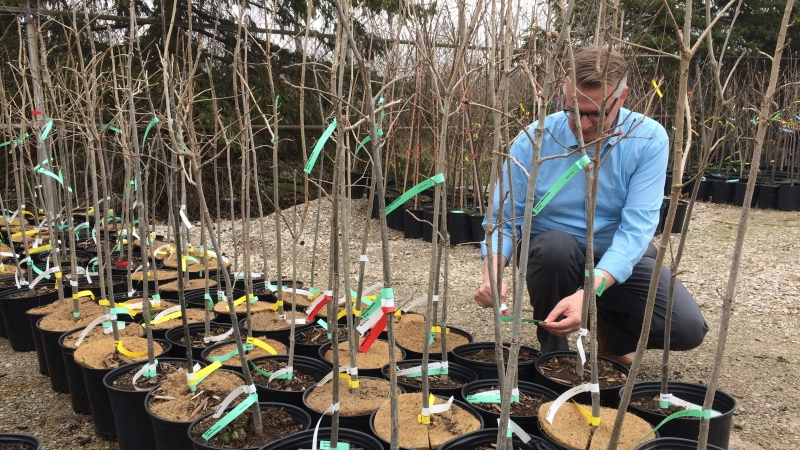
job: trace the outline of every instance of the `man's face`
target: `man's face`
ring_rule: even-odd
[[[608,85],[607,94],[612,94],[605,104],[604,118],[599,113],[599,107],[603,98],[601,88],[587,89],[577,88],[578,110],[580,114],[580,119],[575,112],[571,94],[572,90],[571,83],[567,79],[566,86],[565,112],[568,111],[569,125],[573,132],[578,136],[576,120],[580,120],[585,143],[593,142],[598,136],[598,132],[602,121],[604,133],[608,131],[613,125],[620,107],[624,104],[629,88],[624,88],[618,97],[613,95],[616,86]]]

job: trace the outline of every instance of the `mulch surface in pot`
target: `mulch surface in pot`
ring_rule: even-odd
[[[165,329],[170,329],[183,324],[183,318],[180,316],[166,320],[161,321],[156,324],[152,324],[155,317],[151,315],[151,328],[160,330]],[[205,321],[205,311],[201,309],[187,308],[184,313],[186,316],[188,323],[199,323]]]
[[[396,343],[406,349],[417,352],[422,352],[425,342],[430,333],[425,333],[425,317],[418,314],[405,314],[394,318],[395,325],[394,330]],[[446,335],[447,350],[449,351],[458,346],[469,343],[468,337],[452,332]],[[431,353],[441,353],[442,346],[440,333],[435,333],[433,343],[429,346]]]
[[[206,286],[206,279],[193,279],[186,282],[184,279],[184,290],[187,291],[187,290],[204,289]],[[176,292],[178,291],[178,280],[171,281],[171,282],[159,285],[159,290],[165,291]],[[208,287],[211,288],[216,286],[217,282],[211,278],[208,282]]]
[[[292,304],[292,296],[295,295],[296,299],[296,306],[301,307],[306,307],[310,306],[311,302],[308,297],[298,293],[294,295],[292,291],[284,290],[282,292],[283,296],[281,297],[285,304]]]
[[[251,313],[256,313],[265,311],[271,309],[274,303],[259,301],[250,304],[250,309]],[[213,311],[219,314],[228,314],[230,313],[228,302],[224,301],[220,301],[214,305]],[[235,307],[236,314],[247,314],[247,302],[243,302]]]
[[[317,383],[313,377],[302,372],[302,369],[294,365],[291,380],[283,379],[274,379],[268,383],[268,378],[253,368],[251,363],[250,367],[252,378],[254,383],[272,389],[286,391],[304,391]],[[262,360],[257,363],[258,368],[266,372],[273,373],[278,371],[287,367],[286,363],[274,360]]]
[[[585,383],[589,378],[589,374],[588,363],[584,371],[586,378],[579,377],[576,373],[576,358],[572,356],[568,356],[549,359],[540,365],[540,369],[544,375],[556,381],[569,385],[576,386]],[[627,378],[625,374],[618,371],[610,362],[602,360],[598,360],[598,382],[601,388],[609,388],[622,385],[626,382]]]
[[[304,430],[304,425],[287,412],[281,408],[270,407],[261,409],[261,414],[263,429],[262,434],[256,434],[253,428],[252,409],[249,408],[236,418],[211,439],[207,441],[201,436],[219,420],[210,416],[200,421],[191,431],[193,437],[196,441],[213,447],[225,449],[235,449],[260,447],[266,444]]]
[[[157,385],[166,380],[168,375],[181,370],[185,370],[186,363],[167,361],[169,362],[158,362],[155,377],[149,378],[142,376],[138,379],[136,387],[143,389],[149,389]],[[136,390],[132,381],[134,376],[141,368],[141,366],[136,366],[127,372],[119,376],[112,382],[112,386],[118,389],[130,391]]]
[[[207,359],[213,356],[221,356],[229,353],[236,349],[236,342],[231,342],[226,345],[223,345],[212,350],[206,355]],[[273,354],[267,350],[254,345],[252,350],[245,350],[245,354],[248,360],[264,356],[268,356]],[[284,355],[287,353],[287,349],[285,345],[275,340],[264,338],[258,338],[262,341],[274,349],[276,353]],[[237,354],[229,359],[221,362],[224,366],[237,367],[241,367],[241,359]]]
[[[360,378],[358,391],[349,388],[346,380],[340,380],[339,398],[340,408],[340,415],[346,416],[370,413],[382,405],[390,395],[391,384],[385,380],[370,378]],[[331,404],[334,383],[330,381],[322,386],[315,387],[306,397],[306,402],[310,408],[320,413],[326,410]]]
[[[541,394],[528,394],[520,391],[519,396],[519,402],[512,402],[510,405],[510,414],[516,416],[533,416],[537,415],[539,409],[542,404],[549,401],[550,399]],[[499,403],[470,403],[473,407],[492,412],[500,413],[501,408]],[[494,386],[490,388],[481,389],[468,393],[472,395],[493,390],[499,390],[499,387]]]
[[[313,344],[323,345],[331,340],[328,336],[328,331],[320,327],[314,327],[301,331],[296,338],[296,343],[312,345]],[[348,329],[344,326],[337,327],[337,340],[343,340],[348,338]]]
[[[437,449],[446,441],[479,429],[480,421],[472,414],[454,403],[446,412],[430,415],[430,425],[425,425],[418,422],[418,417],[422,407],[422,393],[411,393],[399,395],[399,443],[401,447],[418,450]],[[388,443],[391,439],[391,423],[390,400],[386,399],[380,407],[374,418],[374,427],[378,435]],[[435,404],[444,404],[445,400],[436,397]]]
[[[56,302],[50,304],[33,310],[28,311],[35,314],[44,313],[48,314],[38,323],[41,329],[52,331],[68,331],[78,327],[87,325],[101,314],[101,307],[95,303],[88,297],[84,297],[79,300],[80,318],[76,321],[73,316],[73,303],[71,299],[65,299],[65,303],[61,305]]]
[[[547,402],[540,407],[538,416],[541,429],[544,433],[563,446],[576,450],[599,450],[607,448],[618,410],[602,407],[600,413],[601,421],[599,427],[592,433],[591,426],[587,423],[587,419],[577,403],[566,403],[556,412],[552,425],[545,419],[548,410],[553,402]],[[654,433],[643,439],[652,429],[651,425],[642,419],[630,413],[626,413],[619,439],[618,450],[633,450],[641,443],[654,439]],[[591,406],[580,405],[585,411],[591,411]]]
[[[149,313],[150,311],[150,319],[153,320],[156,314],[166,309],[173,307],[177,305],[177,303],[173,303],[168,301],[160,300],[157,304],[153,304],[153,300],[151,299]],[[143,303],[143,298],[132,298],[118,305],[125,306],[129,308],[131,304],[139,303]],[[135,309],[134,312],[141,313],[143,312],[141,307]]]
[[[112,334],[105,334],[103,328],[98,326],[91,329],[82,342],[81,346],[96,340],[103,340],[107,338],[111,338]],[[144,329],[137,324],[133,323],[125,327],[126,328],[119,329],[120,336],[132,336],[141,337],[144,333]],[[84,330],[77,330],[68,335],[63,341],[64,347],[75,349],[79,348],[74,344],[82,332]]]
[[[157,276],[158,282],[160,283],[167,280],[175,280],[178,275],[178,271],[168,270],[158,270],[154,274],[152,270],[148,274],[148,281],[154,281]],[[130,279],[133,281],[143,281],[144,271],[139,271],[130,275]]]
[[[192,421],[203,415],[214,412],[231,391],[243,384],[242,378],[233,373],[224,371],[215,371],[197,384],[196,391],[192,392],[187,384],[186,369],[182,369],[168,375],[166,381],[153,391],[149,398],[149,408],[154,415],[167,420],[177,422],[187,422]],[[245,397],[240,395],[229,406],[234,406],[241,402]]]
[[[630,405],[648,411],[658,414],[669,415],[683,410],[686,408],[679,406],[671,405],[667,408],[661,408],[659,402],[659,396],[639,395],[633,395],[630,400]]]
[[[494,350],[480,350],[480,351],[466,355],[462,355],[463,358],[478,362],[496,363],[496,356]],[[520,362],[535,362],[536,356],[520,350],[518,360]],[[505,347],[503,350],[504,360],[508,361],[509,354],[509,350]]]
[[[254,314],[251,317],[251,321],[253,330],[264,331],[271,331],[289,329],[290,325],[285,319],[283,320],[278,319],[277,311],[267,310],[266,311]],[[296,310],[296,319],[305,319],[307,315]],[[285,315],[287,319],[291,319],[291,313],[287,312]]]
[[[115,368],[130,363],[147,359],[147,353],[139,357],[129,357],[118,352],[113,338],[110,334],[104,339],[100,339],[89,342],[84,342],[76,350],[74,354],[75,361],[80,365],[96,369],[100,369]],[[147,339],[138,337],[122,336],[120,338],[125,349],[131,352],[139,352],[147,350]],[[154,354],[159,355],[163,353],[163,349],[158,342],[153,342]]]
[[[356,357],[356,366],[360,368],[369,369],[373,369],[380,368],[389,363],[389,347],[386,341],[376,340],[366,353],[357,350]],[[349,341],[343,341],[338,343],[339,361],[341,365],[348,364],[350,360],[349,353]],[[398,361],[402,359],[402,354],[399,348],[395,347],[395,360]],[[332,352],[329,348],[323,357],[328,361],[332,363]]]

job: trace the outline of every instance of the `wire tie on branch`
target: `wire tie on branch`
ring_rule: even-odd
[[[153,363],[154,364],[144,363],[138,372],[135,373],[132,379],[132,385],[136,391],[147,391],[151,388],[140,388],[136,386],[137,381],[140,377],[144,376],[146,378],[152,378],[157,375],[156,368],[157,370],[158,361],[156,358]]]
[[[385,214],[387,216],[398,207],[423,191],[437,184],[443,183],[445,180],[444,174],[440,173],[421,182],[410,189],[386,207]]]
[[[592,161],[588,155],[583,155],[580,159],[573,164],[554,184],[545,194],[533,208],[533,213],[538,214],[567,183],[568,181],[584,168],[584,167]]]
[[[320,138],[317,142],[310,156],[304,169],[305,174],[310,174],[313,169],[315,164],[324,145],[327,141],[335,129],[337,124],[337,120],[335,118],[323,133]]]
[[[432,394],[430,394],[429,401],[429,407],[427,408],[423,407],[421,412],[418,416],[418,422],[426,425],[430,425],[430,415],[442,413],[450,409],[454,400],[452,395],[447,402],[442,404],[435,405],[436,397]]]
[[[219,418],[225,410],[240,394],[244,393],[248,396],[237,406],[213,425],[202,435],[203,439],[207,441],[212,438],[254,403],[258,402],[258,396],[255,385],[243,385],[238,387],[227,396],[213,415],[215,419]]]
[[[319,428],[323,417],[328,414],[332,415],[334,412],[339,411],[340,407],[340,403],[336,402],[330,406],[325,410],[315,426],[314,432],[312,440],[312,450],[318,450],[317,444],[318,440]],[[349,450],[349,444],[346,444],[339,442],[335,448],[337,450]],[[330,441],[320,441],[320,447],[324,449],[330,449]]]

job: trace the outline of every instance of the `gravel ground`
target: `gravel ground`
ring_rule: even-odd
[[[800,274],[792,268],[800,252],[800,214],[788,212],[753,210],[748,228],[719,388],[735,396],[738,403],[730,449],[784,449],[800,447],[800,394],[796,389],[799,358],[796,350],[800,340],[800,320],[797,313],[800,294]],[[694,351],[672,353],[670,371],[674,380],[703,383],[708,379],[718,338],[722,296],[727,284],[740,208],[720,205],[698,204],[691,224],[688,244],[680,270],[680,277],[697,299],[711,328],[703,345]],[[116,444],[103,441],[95,436],[90,416],[72,414],[68,395],[53,393],[47,377],[38,374],[35,353],[13,353],[6,339],[0,341],[0,431],[34,433],[42,439],[44,449],[78,448],[99,449],[117,448]],[[482,274],[478,249],[461,245],[450,250],[449,319],[451,324],[471,331],[479,341],[494,339],[491,311],[478,308],[471,299]],[[418,240],[403,240],[401,233],[389,230],[391,272],[398,305],[425,293],[429,277],[430,245]],[[311,202],[304,235],[298,238],[297,278],[310,283],[314,220],[317,203]],[[324,287],[327,273],[330,206],[323,202],[321,206],[320,241],[317,248],[315,285]],[[353,230],[350,237],[351,280],[356,271],[368,208],[367,200],[354,200],[353,204]],[[379,223],[373,220],[366,253],[371,263],[366,277],[367,285],[381,280]],[[241,222],[235,224],[236,240],[228,229],[223,233],[222,244],[228,256],[243,252]],[[660,375],[660,351],[647,351],[641,379],[655,380]],[[291,255],[292,238],[288,228],[305,207],[300,205],[296,215],[293,210],[286,211],[283,226],[283,252]],[[252,239],[253,270],[264,271],[274,277],[276,266],[262,267],[262,247],[260,239]],[[267,234],[267,261],[275,261],[275,238]],[[523,343],[536,346],[532,325],[525,324]],[[262,236],[259,221],[250,221],[252,236]],[[284,259],[283,276],[291,276],[291,257]],[[274,230],[274,217],[265,220],[265,229]],[[510,327],[504,324],[504,334],[510,335]],[[526,298],[525,311],[531,313]]]

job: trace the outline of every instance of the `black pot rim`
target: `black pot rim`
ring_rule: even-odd
[[[316,414],[323,415],[323,412],[315,409],[310,406],[307,402],[307,398],[310,394],[318,386],[315,384],[303,392],[302,401],[304,406],[310,411],[312,411]],[[344,416],[346,415],[340,414],[340,417],[346,417],[351,419],[356,418],[365,418],[372,415],[375,411],[369,411],[371,412]],[[359,380],[363,380],[367,379],[372,380],[378,380],[383,382],[387,382],[389,381],[382,378],[373,377],[369,376],[359,376]],[[405,393],[405,389],[401,386],[398,385],[398,392],[401,394]]]
[[[732,415],[738,406],[738,402],[735,397],[721,390],[717,389],[714,396],[714,400],[712,404],[713,409],[720,411],[721,415],[710,420],[723,418]],[[669,384],[671,391],[672,387],[676,387],[680,390],[690,390],[692,395],[704,396],[708,386],[702,384],[686,382],[672,381]],[[656,393],[660,393],[661,383],[657,381],[641,381],[634,384],[632,395],[652,391]],[[644,411],[640,408],[629,405],[629,410]],[[693,418],[678,418],[677,420],[697,420]],[[624,386],[618,390],[620,396],[623,394]],[[647,412],[656,415],[661,415],[660,413],[647,410]]]
[[[555,383],[556,383],[569,389],[575,386],[570,385],[556,381],[542,373],[540,369],[541,364],[550,359],[561,356],[573,356],[578,358],[577,351],[568,350],[570,351],[558,351],[542,354],[535,360],[535,368],[538,374],[549,379]],[[627,377],[629,373],[629,368],[622,364],[611,359],[600,356],[598,356],[598,360],[606,361],[610,363]],[[609,387],[605,388],[601,388],[601,392],[606,392],[617,391],[620,387],[624,387],[624,382],[622,385]]]
[[[526,381],[518,381],[518,387],[521,392],[532,391],[548,396],[552,400],[559,398],[559,394],[552,390],[544,386]],[[488,385],[499,385],[499,379],[483,379],[469,383],[462,388],[462,396],[466,399],[467,395]],[[488,412],[494,415],[494,412],[473,405],[473,408]],[[534,417],[537,415],[527,416],[511,415],[510,417]]]
[[[448,370],[453,371],[448,374],[458,378],[463,383],[461,389],[470,383],[477,381],[479,381],[479,375],[467,367],[451,361],[448,361]],[[396,362],[396,366],[411,364],[412,365],[422,365],[422,359],[408,359]],[[386,364],[380,369],[385,378],[388,380],[390,364]],[[432,388],[430,389],[447,390],[454,390],[459,388]],[[401,382],[398,375],[398,384],[402,383],[406,385],[414,386],[409,383]],[[429,363],[440,362],[440,360],[429,360]],[[465,377],[470,379],[465,381]]]
[[[194,421],[187,421],[183,422],[175,421],[168,420],[154,414],[149,408],[149,400],[152,394],[159,385],[154,387],[154,388],[147,392],[147,394],[144,400],[145,409],[152,420],[157,421],[162,424],[168,424],[189,425]],[[221,368],[217,371],[223,371],[235,374],[244,382],[244,378],[242,374],[228,369]]]
[[[466,351],[471,350],[473,346],[485,345],[494,347],[495,342],[491,341],[480,341],[461,345],[454,348],[451,353],[461,358],[468,359],[464,354]],[[535,360],[539,358],[542,354],[536,348],[525,345],[520,345],[520,352],[524,351],[534,357],[534,361],[518,361],[518,365],[530,366],[535,365]],[[469,360],[473,363],[479,365],[489,365],[496,366],[496,363],[490,362]],[[479,349],[474,352],[468,353],[470,355],[483,349]],[[502,344],[506,345],[507,343]]]
[[[339,439],[346,441],[354,441],[362,446],[366,446],[370,449],[379,449],[383,450],[383,444],[375,437],[364,432],[346,428],[339,428]],[[300,445],[306,443],[305,438],[313,439],[314,429],[309,429],[266,445],[261,450],[273,448],[283,445]],[[319,427],[318,438],[321,440],[330,436],[331,431],[331,427]],[[372,447],[366,444],[372,444]],[[290,441],[288,442],[280,442],[282,441]]]
[[[317,369],[323,369],[327,372],[330,372],[330,367],[325,367],[324,363],[316,359],[307,357],[300,355],[294,355],[293,366],[301,366],[304,364],[310,367],[316,366],[318,363]],[[255,358],[251,360],[254,364],[256,364],[261,361],[274,359],[281,360],[281,359],[288,360],[288,355],[268,355]],[[263,385],[255,384],[258,386],[268,391],[278,391]],[[305,391],[301,391],[288,391],[289,392],[293,392],[299,394]],[[252,367],[248,366],[249,370]],[[286,391],[280,391],[283,392],[288,392]]]
[[[115,368],[103,377],[103,383],[107,389],[122,393],[133,392],[145,392],[159,386],[160,383],[152,388],[145,391],[132,391],[114,387],[112,383],[119,376],[124,373],[125,373],[134,368],[139,367],[148,362],[146,361],[138,361]],[[187,362],[186,358],[172,357],[158,357],[159,362]],[[200,365],[201,369],[206,366],[205,362],[201,361],[196,361],[195,363]]]

